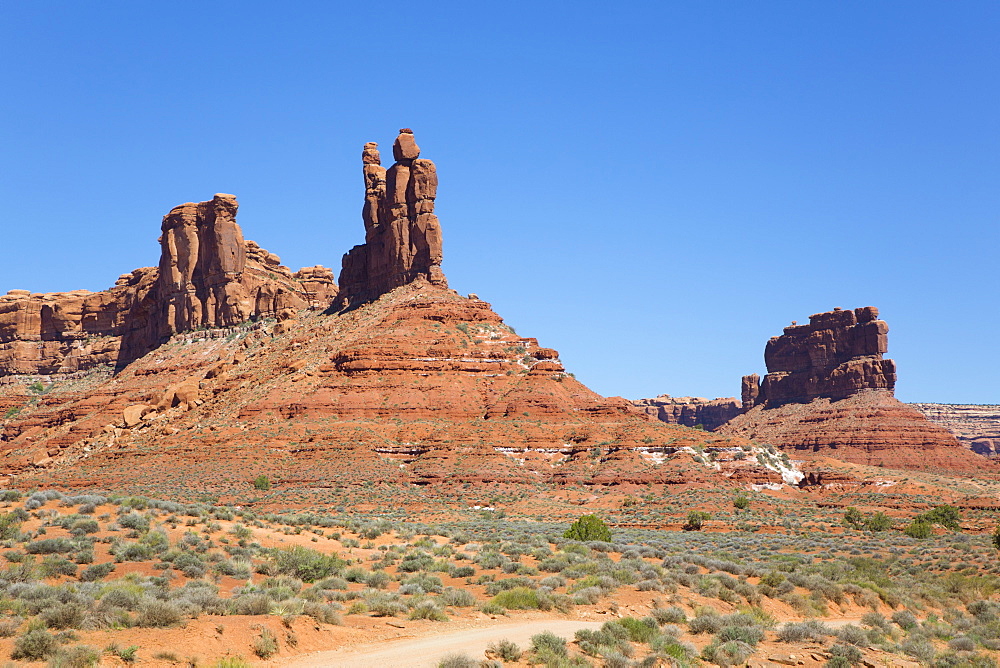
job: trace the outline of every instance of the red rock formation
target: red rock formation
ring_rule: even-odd
[[[892,396],[896,376],[894,362],[881,356],[887,351],[887,326],[873,306],[848,311],[836,310],[811,316],[809,325],[785,327],[784,335],[771,338],[764,352],[768,373],[758,385],[756,374],[743,377],[743,413],[720,428],[720,432],[776,445],[799,459],[830,457],[856,463],[907,469],[945,469],[974,472],[990,462],[960,447],[953,436]]]
[[[18,289],[0,297],[0,377],[21,374],[66,374],[111,364],[120,368],[158,345],[172,334],[192,329],[229,327],[252,318],[271,317],[284,308],[326,308],[338,292],[330,269],[313,266],[292,274],[275,255],[246,240],[235,220],[237,204],[233,195],[217,195],[211,201],[177,206],[163,218],[159,268],[141,268],[120,277],[113,288],[100,292],[78,291],[64,293],[34,294]]]
[[[961,443],[975,452],[993,459],[1000,459],[1000,405],[965,405],[916,403],[910,405],[935,423],[949,430]]]
[[[420,151],[410,130],[404,128],[394,142],[393,153],[396,163],[386,171],[382,166],[376,142],[365,143],[362,155],[363,171],[366,191],[363,212],[366,240],[364,244],[356,246],[343,257],[338,303],[341,308],[352,308],[375,299],[393,289],[422,277],[434,285],[445,287],[447,282],[441,270],[442,244],[440,224],[433,212],[438,182],[434,162],[419,158]]]
[[[792,402],[807,402],[818,397],[834,399],[845,398],[864,389],[878,389],[893,390],[896,378],[895,363],[881,356],[887,351],[888,324],[878,319],[878,310],[873,306],[844,311],[839,310],[811,315],[809,325],[793,325],[785,328],[782,336],[770,338],[765,350],[765,361],[768,372],[755,392],[753,376],[744,377],[743,400],[754,405],[777,406]]]
[[[697,397],[675,397],[665,394],[652,399],[632,400],[633,404],[652,418],[670,424],[676,424],[691,427],[699,427],[709,431],[713,431],[740,413],[741,407],[740,402],[733,398],[718,398],[713,400]]]

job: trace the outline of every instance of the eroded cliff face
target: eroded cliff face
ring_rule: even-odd
[[[936,424],[947,429],[964,445],[979,454],[994,459],[1000,459],[1000,405],[969,405],[916,403],[910,405]]]
[[[961,446],[950,432],[926,419],[923,414],[893,398],[896,370],[893,360],[882,358],[888,348],[888,325],[878,318],[878,310],[872,306],[852,310],[839,310],[812,315],[808,325],[785,327],[783,335],[770,339],[764,352],[768,373],[762,380],[755,374],[742,378],[742,413],[720,428],[720,432],[776,445],[802,459],[829,457],[862,464],[911,469],[944,469],[974,472],[992,464]]]
[[[733,398],[719,398],[711,400],[699,397],[675,397],[665,394],[651,399],[632,400],[632,404],[654,419],[670,424],[702,428],[708,431],[713,431],[741,413],[741,402]]]
[[[438,179],[434,162],[420,158],[420,150],[410,129],[402,129],[393,146],[394,163],[387,171],[382,165],[376,142],[365,143],[362,154],[365,195],[363,214],[366,242],[350,250],[343,258],[338,304],[341,309],[348,309],[373,300],[393,289],[421,278],[436,286],[447,287],[447,282],[441,270],[442,254],[441,228],[434,211]]]
[[[836,400],[846,398],[864,389],[894,390],[896,378],[895,362],[882,356],[887,350],[888,324],[878,318],[878,309],[870,306],[849,310],[835,310],[810,316],[809,324],[786,327],[782,336],[772,337],[766,345],[764,357],[768,373],[758,385],[757,375],[744,376],[742,393],[745,410],[757,405],[775,407],[794,402],[804,403],[820,397]]]
[[[95,293],[84,291],[37,294],[15,289],[0,297],[0,376],[65,374],[88,370],[103,365],[122,367],[151,350],[173,334],[198,328],[228,328],[253,318],[272,317],[283,309],[326,308],[337,293],[332,271],[323,267],[306,268],[294,273],[280,264],[279,258],[244,238],[235,218],[238,206],[235,196],[221,194],[206,202],[182,204],[163,217],[159,267],[140,268],[120,277],[113,288]]]

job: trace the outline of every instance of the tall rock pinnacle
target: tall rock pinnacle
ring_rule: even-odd
[[[365,144],[362,154],[363,172],[366,192],[363,214],[366,236],[366,243],[354,247],[343,258],[338,306],[348,308],[373,300],[395,288],[422,278],[435,285],[446,287],[447,282],[441,270],[442,244],[440,224],[433,212],[438,180],[433,161],[419,158],[421,152],[410,129],[402,129],[393,146],[394,164],[387,170],[381,166],[380,154],[375,142]]]

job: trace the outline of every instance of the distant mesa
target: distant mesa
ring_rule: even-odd
[[[785,327],[783,335],[771,338],[765,349],[766,374],[762,380],[755,374],[742,377],[742,414],[720,427],[718,431],[776,445],[802,459],[830,457],[854,463],[909,469],[944,469],[974,472],[991,463],[962,446],[949,431],[929,421],[923,414],[895,399],[896,366],[892,360],[883,357],[888,348],[888,325],[878,318],[878,310],[872,306],[849,310],[838,309],[810,316],[809,324]]]
[[[667,423],[713,431],[741,413],[741,402],[734,398],[719,398],[711,400],[699,397],[672,397],[667,393],[654,398],[633,400],[632,404],[654,419]]]

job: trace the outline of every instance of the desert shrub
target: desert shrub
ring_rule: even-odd
[[[704,660],[722,667],[735,666],[744,664],[749,656],[753,653],[753,647],[743,642],[736,640],[722,643],[714,642],[711,643],[703,649],[701,656]]]
[[[618,622],[628,633],[629,639],[634,642],[647,643],[658,634],[658,625],[654,619],[650,617],[639,619],[631,617],[623,617]]]
[[[712,611],[712,613],[700,614],[688,622],[690,634],[699,634],[703,633],[714,634],[719,632],[723,625],[722,617]]]
[[[878,532],[886,531],[892,528],[893,522],[888,516],[881,512],[878,512],[864,520],[864,528],[869,531]]]
[[[687,531],[696,531],[702,529],[705,521],[711,519],[711,514],[703,511],[690,511],[682,528]]]
[[[46,554],[65,553],[73,551],[74,547],[73,542],[65,538],[50,538],[46,539],[42,539],[30,542],[25,545],[25,551],[30,554]]]
[[[58,575],[75,576],[77,572],[77,565],[70,561],[58,555],[48,555],[43,560],[39,567],[39,574],[44,578]]]
[[[596,515],[591,514],[589,515],[584,515],[575,521],[563,535],[564,538],[583,542],[590,541],[611,541],[611,532],[607,524]]]
[[[546,656],[559,657],[563,657],[567,656],[567,640],[556,635],[550,631],[545,631],[534,635],[530,639],[531,649],[540,659]]]
[[[809,640],[819,642],[823,642],[825,638],[833,634],[833,631],[823,623],[814,620],[810,620],[799,623],[787,623],[780,628],[777,633],[778,640],[783,643],[798,642]]]
[[[449,653],[440,660],[437,665],[438,668],[479,668],[481,663],[477,660],[465,654],[455,653]]]
[[[374,616],[379,617],[390,617],[406,612],[407,607],[403,602],[399,600],[396,594],[380,593],[368,599],[367,602],[368,607]]]
[[[265,475],[262,474],[253,480],[253,485],[256,490],[262,491],[266,491],[270,489],[271,485],[269,478]]]
[[[745,626],[727,625],[722,628],[717,635],[716,641],[723,643],[731,641],[739,641],[748,645],[754,647],[764,638],[764,632],[761,627],[753,625]]]
[[[102,579],[115,570],[115,564],[108,562],[107,563],[97,564],[89,566],[80,573],[79,578],[82,582],[90,582]]]
[[[334,605],[311,602],[307,602],[303,604],[302,613],[312,618],[318,622],[337,625],[341,624],[341,618],[338,611]]]
[[[273,550],[273,554],[278,573],[291,575],[305,582],[311,582],[337,574],[344,565],[344,561],[334,555],[325,555],[315,550],[300,546],[296,546],[286,549]]]
[[[445,605],[457,607],[473,607],[476,603],[476,597],[470,592],[463,589],[449,587],[442,592],[441,600]]]
[[[278,652],[278,645],[277,640],[271,631],[266,628],[262,628],[259,636],[253,641],[252,650],[257,657],[266,660]]]
[[[925,520],[918,516],[918,518],[914,519],[911,524],[907,526],[904,532],[906,535],[916,539],[924,539],[928,538],[932,535],[933,531],[932,523]]]
[[[906,654],[922,662],[927,663],[933,660],[936,653],[934,646],[930,641],[922,637],[911,637],[906,640],[900,645],[900,649]]]
[[[960,530],[961,514],[958,508],[948,505],[940,505],[927,512],[920,515],[917,518],[932,524],[937,524],[951,530]]]
[[[449,576],[457,578],[474,576],[476,572],[474,567],[468,565],[458,566],[453,565],[449,569]]]
[[[750,507],[750,500],[745,494],[740,494],[735,497],[733,501],[734,507],[740,510],[744,510]]]
[[[502,640],[491,642],[488,646],[486,652],[487,656],[499,659],[505,662],[516,662],[521,658],[522,652],[517,644],[507,639],[500,639]]]
[[[844,514],[843,521],[844,524],[853,528],[860,529],[863,527],[865,519],[864,515],[856,508],[852,506],[847,508]]]
[[[55,636],[42,627],[28,631],[16,639],[11,657],[15,660],[22,660],[37,661],[46,659],[53,655],[58,649],[58,642]]]
[[[492,600],[492,603],[500,606],[505,609],[523,610],[530,609],[544,609],[543,599],[537,590],[521,586],[499,592]]]
[[[829,668],[845,668],[849,666],[853,666],[862,663],[863,657],[861,652],[855,645],[849,645],[835,644],[830,649],[831,658],[825,665]]]
[[[101,657],[100,651],[95,648],[84,645],[79,645],[72,647],[60,650],[52,657],[49,664],[50,668],[91,668],[99,665]]]
[[[914,614],[907,610],[902,610],[894,613],[891,617],[892,621],[905,630],[911,630],[917,627],[917,620]]]
[[[41,612],[40,617],[49,628],[57,630],[70,629],[77,629],[81,628],[86,618],[87,612],[87,608],[82,604],[75,602],[70,602],[47,607]]]
[[[434,621],[448,621],[447,617],[436,601],[430,600],[423,600],[414,605],[409,613],[408,618],[412,620],[422,619],[426,619]]]
[[[15,540],[20,534],[20,528],[23,520],[18,513],[5,513],[0,516],[0,540]]]
[[[234,614],[243,615],[266,615],[270,613],[273,603],[271,598],[263,594],[254,593],[243,595],[230,599],[230,607]]]
[[[860,647],[868,647],[870,643],[868,635],[864,630],[855,625],[847,624],[836,631],[834,635],[844,644]]]
[[[139,614],[136,620],[138,626],[143,627],[164,628],[176,625],[183,619],[183,613],[180,607],[171,602],[154,599],[144,603],[140,608]]]
[[[967,636],[959,636],[949,641],[948,644],[949,648],[956,651],[973,651],[976,649],[976,645],[975,641]]]
[[[862,625],[874,629],[878,629],[887,634],[891,632],[891,626],[889,622],[884,616],[877,612],[869,612],[862,616],[860,621]]]
[[[686,615],[681,608],[675,606],[668,608],[654,608],[651,613],[653,618],[661,625],[666,624],[678,624],[687,622]]]
[[[487,601],[479,606],[480,611],[488,615],[506,615],[506,608],[492,601]]]
[[[150,521],[148,517],[134,512],[130,512],[119,516],[117,521],[120,527],[134,530],[140,532],[145,532],[149,530],[150,526]]]
[[[20,617],[15,616],[0,619],[0,638],[7,638],[16,635],[24,620]]]

